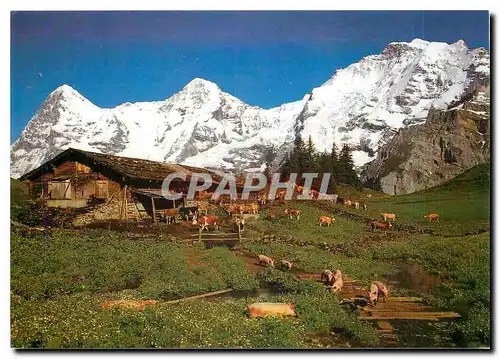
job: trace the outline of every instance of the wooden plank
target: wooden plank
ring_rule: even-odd
[[[235,233],[204,233],[203,236],[217,236],[221,237],[226,236],[237,236],[237,234]],[[198,236],[198,234],[193,234],[190,236],[194,237]]]
[[[152,210],[153,223],[156,223],[156,213],[155,209],[154,198],[152,197],[151,196]]]
[[[390,297],[385,300],[388,302],[422,302],[423,300],[422,298],[416,297]],[[352,301],[359,299],[362,297],[352,297],[348,299]]]
[[[361,320],[396,319],[421,320],[434,320],[452,318],[458,318],[461,316],[457,313],[453,312],[380,312],[378,313],[370,313],[373,315],[367,316],[360,316],[359,319]]]
[[[189,297],[179,299],[165,302],[163,303],[167,304],[172,304],[186,301],[203,298],[217,295],[226,293],[234,291],[231,289],[224,289],[226,290],[221,290],[213,292],[203,294]]]
[[[380,330],[388,331],[392,331],[391,332],[395,330],[394,328],[389,322],[382,320],[377,323]]]

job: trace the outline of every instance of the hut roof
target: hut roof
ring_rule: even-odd
[[[142,159],[110,155],[69,148],[45,163],[20,177],[19,180],[31,180],[37,178],[46,173],[53,172],[55,167],[67,161],[76,161],[86,165],[106,175],[110,174],[115,178],[120,178],[119,182],[125,182],[128,180],[148,180],[152,182],[162,182],[167,175],[176,172],[186,174],[186,180],[190,180],[191,177],[201,173],[211,174],[213,182],[219,183],[222,177],[214,172],[207,169],[183,165],[160,162]],[[237,178],[237,185],[243,184],[243,179]]]

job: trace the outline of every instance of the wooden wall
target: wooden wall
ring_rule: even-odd
[[[75,161],[67,161],[55,168],[53,173],[47,173],[34,180],[26,181],[29,185],[30,189],[30,196],[33,198],[40,198],[44,192],[46,197],[50,190],[50,182],[64,180],[65,178],[70,179],[71,185],[68,189],[71,192],[69,198],[78,200],[85,199],[89,199],[97,194],[100,199],[105,199],[109,198],[116,192],[120,191],[121,187],[120,183],[115,182],[98,172],[94,172],[90,167]]]

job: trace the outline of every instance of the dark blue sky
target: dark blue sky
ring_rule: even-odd
[[[283,11],[279,12],[13,12],[11,16],[11,141],[13,142],[49,93],[62,84],[69,84],[98,106],[113,107],[124,102],[164,100],[179,90],[194,77],[201,77],[215,82],[225,91],[252,105],[268,108],[299,99],[332,76],[336,69],[345,67],[364,56],[380,52],[391,41],[406,41],[419,38],[431,41],[454,42],[462,38],[469,47],[489,47],[489,16],[487,11],[399,12],[376,11],[370,12],[312,11],[302,12]]]

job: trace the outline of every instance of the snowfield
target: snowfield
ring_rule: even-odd
[[[333,141],[340,147],[345,141],[352,147],[355,164],[360,167],[372,159],[367,152],[373,152],[401,127],[423,122],[430,108],[444,108],[460,98],[472,83],[479,78],[489,77],[489,54],[483,49],[469,50],[462,40],[449,44],[416,39],[409,43],[401,42],[390,43],[380,54],[367,56],[358,62],[338,71],[320,87],[313,89],[300,100],[269,109],[249,105],[220,89],[216,84],[196,77],[180,91],[164,101],[127,103],[112,108],[100,109],[70,86],[62,85],[49,95],[18,138],[11,146],[11,175],[16,178],[40,165],[68,147],[110,154],[227,170],[263,168],[263,155],[272,145],[278,152],[277,163],[291,147],[297,132],[305,139],[311,136],[318,150],[330,151]]]

